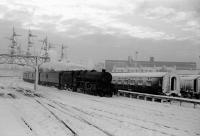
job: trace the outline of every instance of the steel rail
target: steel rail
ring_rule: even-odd
[[[169,96],[156,95],[143,93],[136,92],[132,92],[124,90],[118,90],[118,95],[127,96],[128,96],[133,98],[133,96],[137,96],[136,97],[138,100],[140,97],[144,97],[144,100],[147,100],[147,98],[151,98],[153,102],[154,101],[157,99],[160,99],[161,101],[161,103],[167,100],[168,101],[170,101],[170,105],[172,101],[178,101],[180,103],[180,107],[181,106],[183,102],[190,103],[194,104],[194,108],[196,108],[196,105],[200,105],[200,100],[199,100],[184,98]]]

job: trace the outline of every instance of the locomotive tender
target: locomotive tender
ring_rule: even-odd
[[[43,72],[39,72],[39,84],[44,85],[54,86],[60,89],[69,89],[73,91],[86,93],[95,95],[104,96],[110,96],[110,98],[113,94],[113,91],[111,82],[112,78],[111,74],[107,72],[106,73],[104,69],[102,72],[93,71],[95,70],[90,71],[84,70],[85,71],[79,70],[75,71],[59,71]],[[34,82],[35,80],[35,73],[33,72],[24,72],[23,76],[23,80],[29,82]]]
[[[180,96],[180,79],[178,75],[166,73],[167,72],[151,72],[149,73],[112,73],[112,82],[117,90],[125,90],[135,92],[146,93],[150,94],[165,95],[171,95]]]

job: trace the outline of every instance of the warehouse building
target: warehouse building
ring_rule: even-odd
[[[167,69],[184,70],[193,70],[197,69],[197,65],[196,62],[182,62],[164,61],[156,61],[155,62],[154,57],[150,57],[149,61],[134,61],[130,55],[128,58],[128,60],[105,60],[105,67],[107,71],[111,72],[114,70],[112,69],[128,68],[132,68],[139,69],[137,68],[152,69],[163,69],[163,68]]]

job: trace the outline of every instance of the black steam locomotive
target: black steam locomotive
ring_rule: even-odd
[[[104,70],[102,72],[98,72],[94,70],[90,71],[84,70],[86,71],[78,70],[76,71],[59,71],[43,72],[39,72],[39,79],[38,83],[42,85],[56,86],[57,88],[62,89],[68,89],[76,92],[80,92],[89,94],[103,96],[107,96],[111,97],[113,94],[113,87],[111,83],[112,77],[112,75]],[[35,73],[33,72],[24,72],[23,76],[23,80],[29,82],[34,82],[35,80]]]

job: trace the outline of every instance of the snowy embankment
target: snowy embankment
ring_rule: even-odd
[[[140,100],[121,97],[106,98],[102,97],[93,96],[61,90],[51,87],[39,86],[39,91],[34,93],[30,92],[31,88],[33,88],[33,84],[26,83],[16,78],[14,79],[6,78],[0,78],[0,94],[1,92],[0,101],[0,135],[5,136],[24,136],[28,135],[35,136],[62,136],[66,135],[93,136],[196,136],[200,135],[200,109],[195,109],[173,105],[150,102]]]

